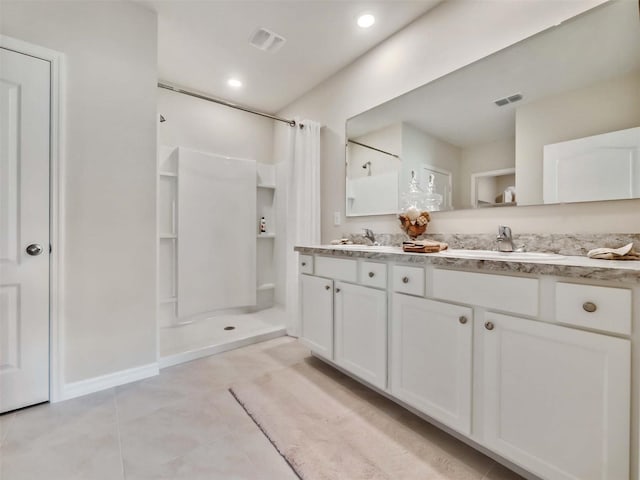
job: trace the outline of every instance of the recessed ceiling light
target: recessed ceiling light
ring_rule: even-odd
[[[241,81],[235,78],[230,78],[227,82],[228,85],[234,88],[239,88],[243,85]]]
[[[363,14],[358,18],[357,23],[361,28],[367,28],[372,26],[375,22],[375,18],[373,15],[369,14]]]

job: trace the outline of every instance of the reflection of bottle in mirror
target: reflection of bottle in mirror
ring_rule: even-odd
[[[260,223],[259,226],[259,232],[262,234],[266,233],[266,222],[265,217],[261,217]]]
[[[425,196],[425,201],[426,207],[428,211],[436,211],[440,210],[440,206],[443,200],[443,196],[437,193],[435,189],[435,175],[431,174],[429,176],[429,181],[427,186],[427,190]]]

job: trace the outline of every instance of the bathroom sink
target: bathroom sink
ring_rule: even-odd
[[[460,258],[464,258],[513,261],[530,261],[557,260],[564,259],[565,256],[553,253],[539,252],[502,252],[490,250],[476,250],[454,249],[449,249],[439,253],[442,255]]]

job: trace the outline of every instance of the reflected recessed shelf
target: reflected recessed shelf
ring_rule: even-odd
[[[161,239],[177,239],[177,235],[175,234],[160,234],[159,237]]]
[[[166,171],[160,171],[159,174],[160,176],[167,177],[177,177],[177,173],[170,172]]]
[[[258,291],[264,291],[271,290],[275,289],[275,284],[273,283],[266,283],[259,285],[257,288]]]
[[[257,238],[275,238],[275,234],[273,233],[262,233],[257,235]]]
[[[257,188],[270,189],[276,189],[276,185],[268,184],[257,184]]]

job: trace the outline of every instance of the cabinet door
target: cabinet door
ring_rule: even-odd
[[[498,314],[488,314],[482,336],[484,351],[484,420],[485,446],[537,475],[550,480],[579,480],[629,479],[630,342],[626,340]]]
[[[471,428],[472,348],[472,309],[400,294],[393,294],[393,316],[391,322],[391,391],[395,396],[435,419],[465,434],[470,434]]]
[[[332,360],[333,352],[333,281],[328,279],[306,275],[301,275],[300,285],[301,289],[300,299],[301,303],[301,341],[314,352]]]
[[[387,336],[387,312],[386,291],[339,282],[335,282],[335,360],[337,364],[366,381],[382,389],[386,388]]]

